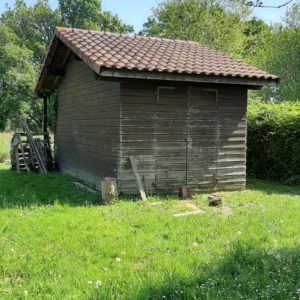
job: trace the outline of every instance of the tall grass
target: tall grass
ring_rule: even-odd
[[[0,133],[0,162],[4,162],[4,161],[9,159],[10,155],[10,149],[11,133]]]

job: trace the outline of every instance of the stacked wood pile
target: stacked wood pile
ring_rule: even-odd
[[[52,159],[49,134],[47,133],[37,133],[33,134],[28,128],[27,124],[25,122],[24,126],[24,132],[18,132],[14,133],[11,142],[11,147],[10,152],[12,169],[18,172],[23,171],[31,172],[32,171],[37,171],[42,173],[46,175],[49,169],[52,164]]]

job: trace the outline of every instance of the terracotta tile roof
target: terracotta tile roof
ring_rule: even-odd
[[[35,95],[39,95],[51,92],[58,84],[58,78],[64,70],[67,63],[69,49],[89,65],[90,68],[100,75],[103,69],[118,70],[129,70],[155,72],[166,74],[171,73],[194,76],[212,76],[223,77],[227,80],[243,78],[248,81],[253,80],[253,85],[257,84],[261,86],[267,83],[275,82],[279,82],[279,77],[267,73],[237,60],[231,58],[220,52],[195,42],[146,37],[85,30],[62,28],[57,28],[55,33],[42,69],[35,90]]]
[[[195,42],[136,36],[74,29],[58,28],[55,34],[58,38],[93,69],[98,75],[102,67],[114,69],[122,69],[144,71],[150,71],[174,73],[206,75],[224,76],[273,80],[278,81],[279,77],[267,73],[237,60],[231,58],[220,52]]]

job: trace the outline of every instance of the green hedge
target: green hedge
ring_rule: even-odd
[[[251,100],[249,104],[248,113],[248,134],[247,169],[248,175],[258,178],[277,180],[289,184],[300,184],[300,103],[286,102],[278,104],[268,103],[263,103],[257,100]]]

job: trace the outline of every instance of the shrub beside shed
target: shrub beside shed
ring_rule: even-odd
[[[60,170],[78,177],[90,184],[98,186],[104,177],[113,177],[117,179],[120,192],[134,194],[139,192],[128,156],[135,156],[139,171],[144,180],[149,192],[177,192],[181,186],[186,186],[189,193],[222,190],[240,190],[245,188],[246,178],[246,125],[247,91],[251,89],[258,89],[265,85],[276,84],[279,78],[245,64],[207,47],[193,42],[163,39],[72,29],[60,28],[55,33],[36,88],[36,95],[43,98],[46,105],[48,95],[58,88],[58,105],[55,141],[56,162]]]

